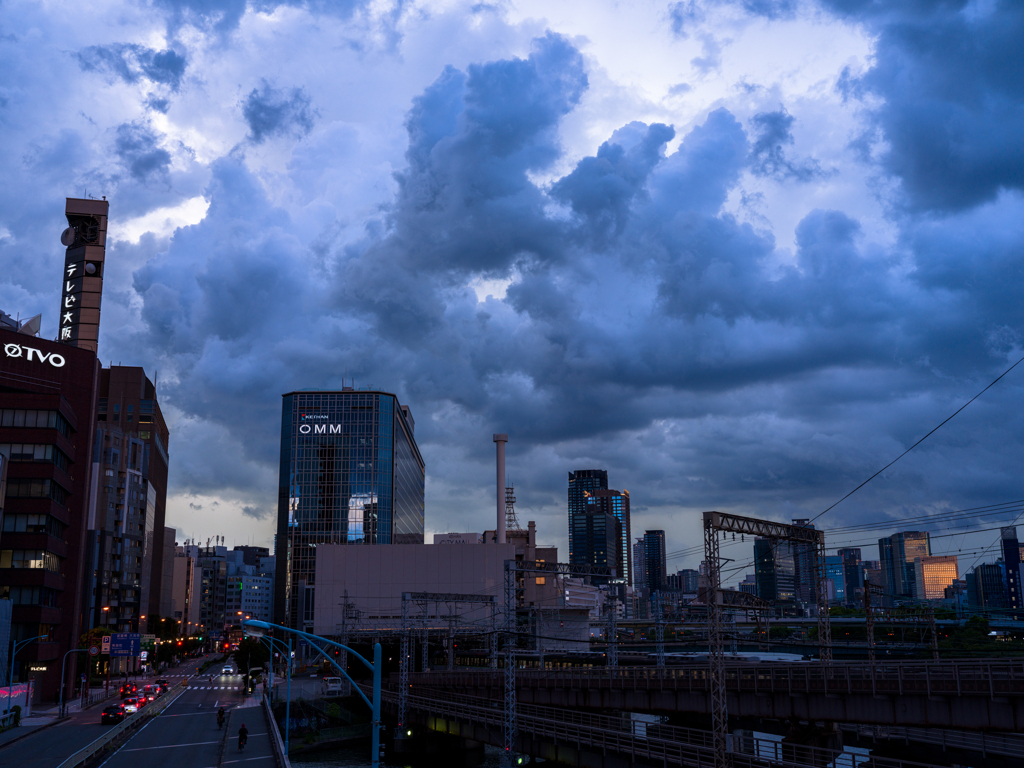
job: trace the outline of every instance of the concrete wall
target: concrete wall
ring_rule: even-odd
[[[375,621],[401,619],[401,596],[403,592],[437,592],[492,595],[500,604],[503,599],[504,561],[515,558],[515,544],[459,545],[318,545],[316,554],[314,628],[315,634],[335,634],[341,625],[346,589],[349,605],[359,612],[362,625]],[[470,620],[482,620],[491,615],[488,609],[460,606],[460,613]]]

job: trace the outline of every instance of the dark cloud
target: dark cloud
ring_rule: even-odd
[[[272,512],[276,512],[276,510],[272,510],[268,507],[258,507],[246,505],[242,507],[242,514],[246,517],[259,521],[267,519],[271,516]]]
[[[1014,196],[953,214],[894,217],[895,245],[879,244],[871,226],[844,210],[800,210],[793,248],[778,249],[774,235],[728,213],[748,171],[774,176],[781,185],[821,181],[791,155],[793,118],[783,109],[759,115],[745,128],[727,108],[714,109],[676,138],[672,126],[629,122],[550,184],[541,184],[562,157],[558,129],[588,88],[580,51],[563,38],[551,34],[536,40],[530,56],[444,70],[410,105],[406,165],[395,176],[397,191],[387,208],[366,218],[361,237],[334,240],[328,227],[311,248],[307,223],[272,203],[265,186],[237,152],[212,163],[207,218],[178,232],[134,275],[145,330],[123,341],[159,353],[159,368],[173,370],[161,396],[188,416],[197,450],[180,460],[182,485],[198,493],[236,488],[254,517],[269,508],[250,495],[276,461],[281,393],[302,387],[339,387],[343,376],[398,392],[413,409],[432,487],[459,486],[443,504],[428,502],[428,526],[456,505],[478,503],[471,490],[493,449],[489,434],[508,429],[517,488],[553,538],[564,535],[564,469],[607,465],[641,508],[721,508],[789,518],[822,508],[899,453],[994,377],[1023,346],[1024,312],[1016,300],[1024,267],[1024,217]],[[1014,403],[1024,388],[1010,380],[846,505],[849,518],[948,504],[962,506],[1010,497],[1023,453]],[[468,285],[478,281],[511,280],[504,297],[479,301]],[[316,163],[310,141],[304,141],[304,165]]]
[[[304,137],[311,131],[317,115],[316,110],[312,108],[310,99],[303,88],[293,88],[289,90],[274,88],[264,79],[259,88],[252,90],[245,100],[242,106],[244,117],[249,127],[251,140],[256,143],[261,143],[268,138],[282,136]]]
[[[784,146],[794,144],[792,129],[795,118],[784,109],[778,111],[756,114],[751,120],[756,134],[751,150],[751,169],[755,174],[780,179],[792,178],[798,181],[806,182],[825,175],[818,162],[814,160],[795,161],[788,158],[785,153]]]
[[[177,91],[181,84],[187,64],[186,58],[169,49],[159,51],[136,44],[119,43],[103,46],[92,46],[84,49],[76,54],[79,65],[84,71],[99,71],[111,74],[130,84],[145,78],[153,82],[169,86],[173,91]]]
[[[1001,190],[1024,190],[1024,58],[1020,54],[1020,40],[1024,38],[1024,5],[1006,0],[979,5],[975,13],[964,13],[967,2],[899,2],[832,0],[824,6],[848,18],[866,22],[876,36],[872,68],[856,80],[848,72],[839,84],[847,95],[870,93],[882,101],[872,112],[885,147],[882,151],[883,167],[902,181],[906,205],[913,209],[956,211],[995,199]]]
[[[195,510],[195,511],[199,511],[203,509],[203,505],[190,502],[189,504],[189,508]]]
[[[136,123],[125,123],[117,127],[114,152],[135,180],[144,180],[154,175],[166,175],[171,162],[171,156],[168,151],[158,146],[159,138],[149,127]]]
[[[315,15],[327,14],[347,19],[356,10],[365,6],[367,0],[156,0],[156,5],[168,13],[172,28],[177,28],[185,24],[191,24],[201,28],[209,28],[221,33],[230,33],[235,29],[247,9],[258,12],[271,13],[280,6],[302,8]]]
[[[695,0],[686,0],[682,2],[677,2],[670,5],[668,13],[673,33],[679,38],[688,38],[691,27],[697,25],[704,20],[705,14],[703,7]]]
[[[618,235],[626,224],[634,200],[644,193],[649,174],[661,159],[664,146],[676,135],[673,128],[660,124],[648,126],[641,123],[632,123],[619,131],[599,148],[596,157],[583,159],[571,173],[552,186],[551,196],[570,204],[576,213],[587,219],[598,235],[612,230]]]

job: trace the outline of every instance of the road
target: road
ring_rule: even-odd
[[[234,718],[227,724],[228,750],[237,753],[235,735],[240,724],[236,712],[231,712],[242,700],[239,689],[243,680],[240,675],[214,675],[212,680],[206,676],[192,679],[187,690],[176,699],[166,710],[143,727],[103,764],[104,768],[137,768],[142,763],[148,768],[215,768],[218,764],[225,730],[217,727],[216,713],[222,705]],[[262,710],[257,707],[247,707],[239,712],[252,713],[252,723],[247,723],[251,734],[256,731],[266,732]],[[254,750],[246,749],[246,757],[252,757]]]
[[[5,765],[16,765],[20,768],[53,768],[75,752],[100,737],[112,726],[100,723],[103,704],[75,714],[58,724],[40,729],[15,742],[0,748],[0,761]],[[212,706],[219,698],[237,703],[239,691],[227,689],[241,687],[241,676],[215,676],[212,682],[205,676],[190,684],[199,688],[186,690],[169,708],[169,713],[176,713],[190,706],[197,713],[205,709],[209,716],[211,725],[216,732],[215,711]],[[183,677],[192,675],[204,659],[197,659],[170,670],[164,675],[173,686],[180,683]],[[165,718],[162,714],[136,735],[135,739],[152,728],[153,724]],[[216,758],[214,762],[202,765],[216,765]],[[182,720],[200,720],[193,717]]]

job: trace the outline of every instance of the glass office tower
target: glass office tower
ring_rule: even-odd
[[[916,594],[916,582],[914,566],[914,558],[931,556],[929,532],[904,531],[879,539],[879,553],[887,594],[893,597],[915,598]]]
[[[375,390],[345,389],[341,391],[300,391],[283,395],[282,430],[278,522],[276,543],[277,569],[275,612],[277,622],[302,629],[312,627],[316,545],[325,543],[356,545],[424,543],[424,462],[414,438],[414,423],[408,408],[400,405],[395,395]]]
[[[587,506],[587,494],[596,490],[608,490],[608,476],[606,470],[598,469],[578,470],[568,473],[568,521],[569,563],[577,563],[574,530],[575,532],[575,516],[586,514]]]

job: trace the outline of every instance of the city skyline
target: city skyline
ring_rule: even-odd
[[[998,42],[1019,20],[999,3],[972,16],[948,7],[874,10],[826,1],[803,4],[648,3],[592,15],[571,2],[498,6],[423,3],[385,15],[357,2],[349,15],[302,7],[285,19],[240,6],[221,16],[188,3],[141,16],[124,3],[90,4],[78,23],[46,6],[12,5],[12,23],[40,34],[6,42],[24,87],[4,97],[5,178],[0,219],[0,310],[43,317],[42,338],[58,335],[64,197],[106,197],[110,205],[99,354],[103,362],[143,367],[156,384],[173,441],[165,522],[186,537],[271,545],[276,514],[279,397],[299,387],[381,386],[412,406],[426,466],[425,533],[486,528],[491,504],[491,433],[509,433],[508,463],[521,515],[537,521],[539,538],[567,553],[563,471],[600,465],[632,492],[632,530],[666,530],[669,570],[696,566],[701,556],[670,557],[700,541],[700,510],[720,509],[783,520],[813,518],[947,417],[1020,357],[1024,324],[1016,282],[1024,233],[1018,139],[993,104],[1016,103],[999,72],[1013,70]],[[1016,499],[1023,431],[1015,408],[1024,385],[1018,368],[902,461],[817,522],[823,530],[886,519],[885,530],[830,539],[830,546],[865,546],[894,531],[929,528],[900,520]],[[992,54],[984,68],[944,54],[942,29]],[[937,556],[991,545],[989,533],[933,539]],[[990,94],[974,104],[950,93]],[[325,63],[337,77],[313,76]]]

